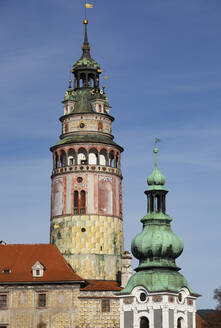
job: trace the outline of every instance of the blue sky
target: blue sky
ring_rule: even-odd
[[[130,249],[130,241],[142,228],[140,220],[146,213],[146,197],[143,193],[147,186],[146,180],[153,168],[154,159],[152,151],[154,136],[160,137],[159,167],[167,179],[166,185],[169,190],[167,201],[167,211],[174,219],[171,227],[184,240],[185,250],[177,262],[193,289],[203,295],[198,301],[197,308],[214,307],[213,289],[221,285],[220,236],[221,231],[220,208],[221,155],[220,150],[221,128],[221,45],[220,41],[221,23],[221,0],[182,0],[126,1],[93,0],[94,8],[88,11],[89,25],[89,38],[93,55],[109,77],[106,90],[113,108],[111,113],[116,119],[113,126],[114,139],[125,148],[122,161],[124,191],[125,248]],[[49,241],[50,179],[52,164],[49,149],[58,139],[61,129],[58,119],[63,111],[61,102],[67,85],[69,66],[80,57],[83,37],[82,17],[83,13],[83,0],[0,0],[0,38],[1,42],[0,57],[0,95],[1,117],[0,121],[1,151],[0,171],[1,227],[0,238],[10,243],[36,243]]]

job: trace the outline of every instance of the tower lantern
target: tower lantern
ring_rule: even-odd
[[[87,31],[88,20],[84,20],[84,39],[81,58],[72,65],[72,72],[74,76],[74,89],[70,81],[63,101],[64,107],[64,114],[60,119],[62,126],[62,133],[59,140],[51,149],[53,156],[51,211],[51,227],[50,242],[56,245],[75,271],[82,277],[86,279],[111,280],[117,280],[121,272],[121,255],[124,251],[123,246],[122,189],[121,156],[123,148],[116,143],[112,134],[112,123],[114,119],[110,114],[110,106],[104,89],[100,89],[99,78],[101,71],[99,64],[91,57]]]

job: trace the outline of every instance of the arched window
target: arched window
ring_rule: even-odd
[[[178,317],[177,324],[177,328],[184,328],[184,320],[181,316],[179,319]]]
[[[140,322],[140,328],[149,328],[149,322],[148,318],[144,317],[141,317]]]
[[[119,163],[119,159],[117,155],[116,157],[116,168],[118,168]]]
[[[58,168],[59,166],[59,160],[57,152],[55,154],[55,168]]]
[[[74,191],[74,213],[75,215],[78,214],[79,210],[78,193],[78,191]]]
[[[62,150],[60,160],[60,167],[64,167],[67,165],[67,161],[66,152],[65,154],[64,150]]]
[[[87,164],[87,153],[85,149],[84,148],[80,148],[78,151],[78,162],[79,166],[81,164]]]
[[[89,159],[89,164],[93,165],[97,165],[98,163],[98,153],[96,149],[91,149],[89,152],[89,157],[88,155]]]
[[[149,198],[150,196],[150,212],[152,213],[154,210],[154,198],[152,194],[150,194]]]
[[[107,165],[107,153],[105,149],[102,149],[100,152],[100,165]]]
[[[160,201],[161,199],[160,195],[156,195],[155,198],[155,210],[156,212],[160,212],[161,208],[161,202]]]
[[[80,194],[80,214],[85,214],[86,210],[85,208],[86,206],[86,195],[85,191],[81,191]]]
[[[94,75],[93,74],[89,74],[88,79],[88,86],[90,87],[94,87],[95,85],[94,79],[95,79]]]
[[[98,106],[98,112],[100,112],[101,114],[102,110],[102,105],[100,103]]]
[[[113,167],[114,165],[114,154],[112,150],[109,155],[109,166]]]
[[[77,164],[76,163],[76,154],[74,150],[72,149],[71,148],[68,152],[68,164],[69,166]]]

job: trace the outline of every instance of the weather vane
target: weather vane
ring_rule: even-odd
[[[157,146],[157,142],[158,143],[162,140],[159,138],[155,137],[155,147]]]
[[[87,0],[85,0],[85,6],[84,4],[85,8],[85,20],[87,20],[87,9],[92,8],[95,6],[92,4],[87,2]]]

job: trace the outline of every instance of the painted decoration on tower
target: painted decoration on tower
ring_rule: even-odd
[[[54,181],[53,187],[53,191],[52,208],[52,216],[55,216],[62,215],[63,207],[63,201],[64,187],[64,183],[63,178],[56,178]]]
[[[99,209],[99,213],[102,214],[107,215],[105,214],[112,215],[113,215],[113,178],[111,177],[100,175],[99,174],[98,185],[98,192],[99,196],[98,199]]]

